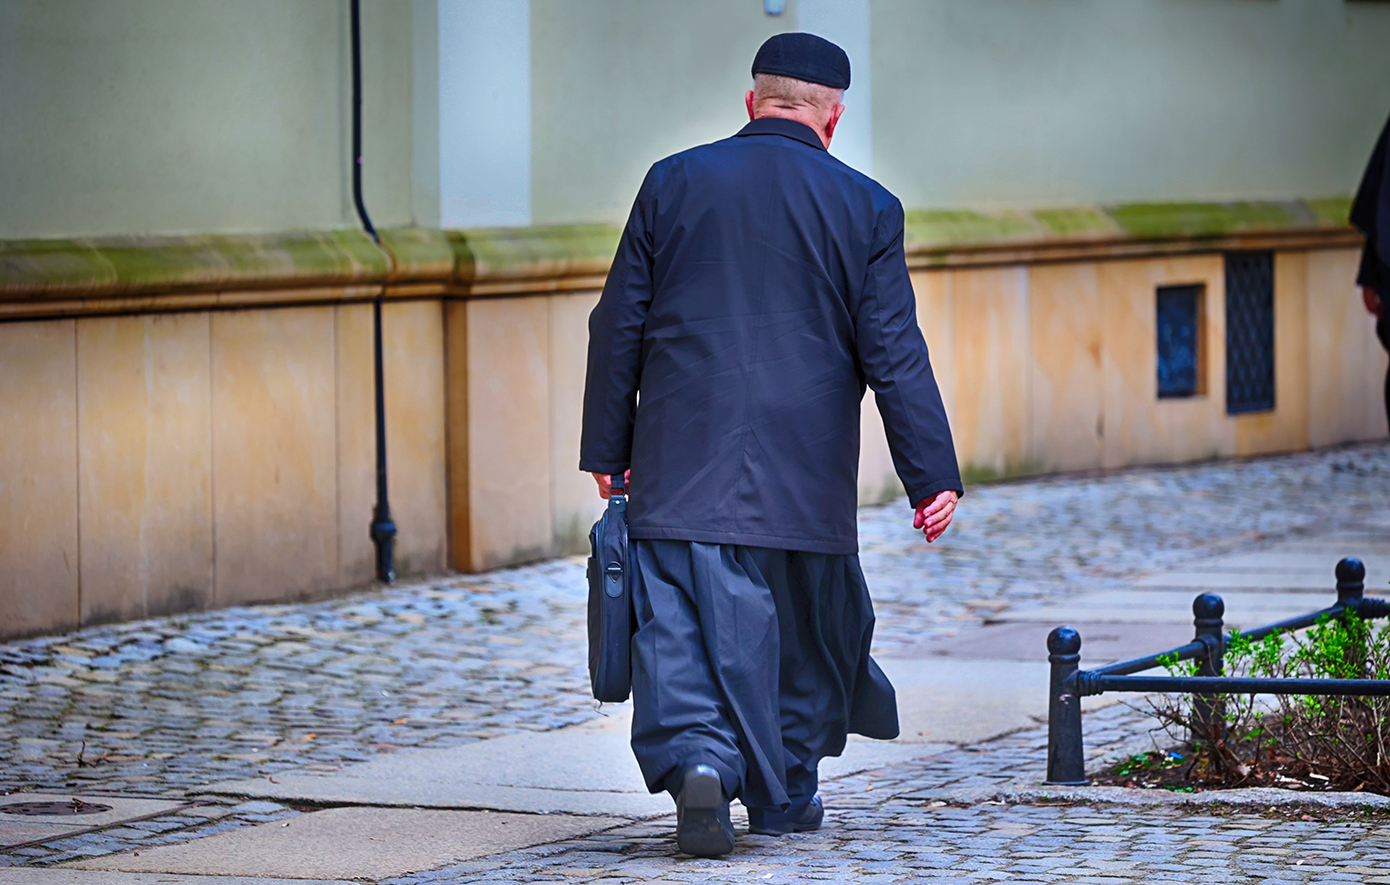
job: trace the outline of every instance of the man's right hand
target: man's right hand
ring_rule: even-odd
[[[947,490],[936,494],[918,504],[915,510],[913,528],[923,531],[928,543],[932,543],[942,535],[950,524],[959,498],[958,492],[951,490]]]
[[[598,485],[600,497],[605,500],[611,498],[611,474],[597,473],[591,473]],[[624,473],[625,486],[630,492],[630,469]]]
[[[1382,299],[1377,291],[1370,287],[1362,287],[1363,299],[1367,310],[1372,314],[1378,318],[1383,318],[1384,305]]]

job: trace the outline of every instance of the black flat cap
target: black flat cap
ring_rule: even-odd
[[[755,56],[752,67],[752,75],[767,74],[788,77],[843,90],[850,86],[850,64],[846,53],[837,45],[813,34],[796,32],[777,34],[767,40],[760,48]]]

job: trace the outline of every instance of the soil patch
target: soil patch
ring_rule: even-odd
[[[1179,793],[1189,793],[1253,787],[1270,787],[1301,792],[1363,792],[1387,795],[1366,782],[1350,785],[1338,783],[1328,777],[1310,770],[1308,765],[1296,759],[1272,755],[1263,757],[1243,775],[1220,776],[1206,773],[1201,764],[1202,758],[1178,750],[1160,751],[1153,750],[1126,757],[1091,778],[1095,784],[1142,789],[1161,789]]]

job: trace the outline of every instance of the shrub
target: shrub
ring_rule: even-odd
[[[1281,786],[1308,789],[1366,790],[1390,795],[1390,697],[1280,696],[1222,695],[1207,697],[1165,695],[1150,702],[1170,733],[1184,740],[1185,778],[1210,786]],[[1304,634],[1275,634],[1256,642],[1235,632],[1226,647],[1225,672],[1232,676],[1335,679],[1390,679],[1390,624],[1378,630],[1350,612],[1341,619],[1322,618]],[[1162,661],[1174,675],[1196,675],[1196,662]]]

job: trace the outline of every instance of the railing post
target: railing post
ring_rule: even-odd
[[[1366,571],[1364,565],[1358,558],[1348,557],[1339,561],[1335,569],[1335,574],[1337,581],[1338,604],[1353,609],[1358,609],[1364,593],[1364,582]]]
[[[1348,557],[1340,560],[1335,569],[1337,583],[1338,605],[1364,619],[1369,612],[1363,611],[1365,566],[1358,558]],[[1353,678],[1365,678],[1367,655],[1364,639],[1365,632],[1354,634],[1363,640],[1357,648],[1350,651],[1349,658],[1346,663]],[[1345,614],[1341,623],[1346,624]]]
[[[1056,785],[1086,785],[1080,696],[1074,693],[1066,683],[1069,677],[1079,669],[1081,639],[1078,632],[1071,627],[1063,626],[1053,629],[1047,639],[1051,670],[1049,704],[1049,729],[1046,783]]]
[[[1197,677],[1224,676],[1224,637],[1223,628],[1224,602],[1217,594],[1203,593],[1193,601],[1195,639],[1206,646],[1206,652],[1198,658]],[[1214,741],[1221,739],[1219,725],[1224,715],[1223,706],[1214,695],[1194,695],[1195,722],[1199,733],[1191,738]]]

